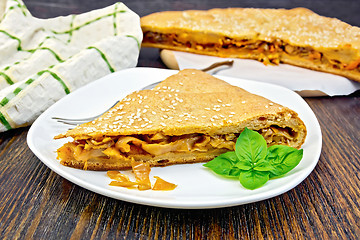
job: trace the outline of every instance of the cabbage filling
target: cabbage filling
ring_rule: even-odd
[[[159,156],[170,153],[178,153],[201,152],[215,151],[220,149],[224,151],[234,151],[236,140],[238,135],[234,134],[220,135],[190,134],[178,136],[167,136],[161,133],[157,133],[152,135],[136,135],[128,136],[106,137],[99,139],[77,139],[73,142],[66,143],[64,146],[58,149],[58,158],[62,160],[67,160],[74,159],[78,161],[85,162],[91,159],[98,159],[102,160],[107,159],[128,161],[133,156],[140,156],[144,155]],[[287,144],[295,139],[297,134],[289,128],[282,128],[278,126],[271,126],[271,127],[259,130],[258,131],[265,139],[268,145],[281,144]]]
[[[360,59],[353,59],[357,57],[345,51],[331,50],[320,52],[310,47],[302,47],[290,45],[279,39],[269,42],[261,40],[239,39],[235,39],[227,37],[208,39],[208,43],[201,43],[201,38],[198,42],[188,38],[186,33],[179,34],[169,33],[160,33],[148,31],[144,33],[144,42],[153,43],[159,43],[174,46],[184,47],[193,49],[199,52],[203,51],[210,52],[223,52],[228,55],[249,54],[248,57],[252,58],[254,53],[257,56],[256,60],[260,61],[266,64],[280,64],[280,54],[285,55],[289,58],[296,58],[297,60],[312,61],[318,61],[335,69],[339,69],[354,70],[360,72]],[[339,57],[340,55],[348,60],[347,62],[341,62]]]

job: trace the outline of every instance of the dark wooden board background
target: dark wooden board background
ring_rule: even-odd
[[[305,99],[315,113],[321,125],[323,136],[322,154],[314,171],[299,185],[285,194],[267,200],[240,206],[206,210],[183,210],[159,208],[124,202],[99,195],[79,187],[59,176],[48,168],[31,152],[26,143],[28,128],[16,129],[0,134],[0,239],[167,239],[179,238],[186,239],[360,239],[360,211],[359,207],[360,195],[360,94],[358,92],[349,96],[312,98]],[[336,17],[353,25],[360,26],[360,1],[356,0],[312,0],[296,1],[278,0],[248,0],[210,1],[135,0],[123,2],[131,9],[141,16],[157,11],[193,9],[207,9],[217,7],[262,7],[279,8],[306,7],[320,14],[331,17]],[[76,0],[26,0],[25,3],[33,15],[40,18],[45,18],[76,13],[81,13],[113,4],[116,1]],[[164,68],[156,49],[142,49],[139,60],[139,66]]]

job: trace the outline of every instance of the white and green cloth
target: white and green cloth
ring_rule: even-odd
[[[111,6],[82,14],[48,19],[41,19],[33,17],[21,0],[0,0],[0,132],[15,128],[29,125],[45,110],[59,99],[82,86],[115,71],[122,69],[136,66],[142,39],[142,34],[139,16],[133,12],[120,2]]]

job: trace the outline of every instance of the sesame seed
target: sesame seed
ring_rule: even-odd
[[[165,126],[167,125],[164,123],[160,123],[160,125]]]
[[[245,101],[240,102],[243,103],[243,104],[247,102]]]
[[[270,103],[268,104],[272,106],[273,104],[274,103]]]
[[[216,100],[220,103],[222,103],[222,100],[218,99]]]
[[[210,108],[205,108],[205,110],[210,110]]]

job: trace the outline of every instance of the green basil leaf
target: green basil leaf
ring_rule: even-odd
[[[227,152],[223,154],[220,155],[212,160],[202,165],[209,168],[216,173],[223,176],[237,177],[241,174],[240,173],[241,170],[235,167],[238,161],[238,160],[234,151],[230,152]]]
[[[246,188],[252,190],[260,187],[264,185],[269,179],[269,172],[263,172],[251,170],[247,171],[242,171],[240,174],[239,179],[241,184]]]
[[[245,128],[238,138],[235,147],[235,151],[236,155],[240,162],[241,161],[245,161],[249,162],[253,164],[261,160],[265,159],[267,152],[267,145],[265,140],[260,134],[255,131],[250,130],[247,128]]]
[[[241,172],[241,170],[237,168],[233,168],[228,171],[228,175],[224,175],[226,176],[231,177],[239,177],[239,176]]]
[[[252,169],[253,165],[248,161],[247,161],[241,160],[243,161],[240,161],[234,166],[242,170],[248,170]]]
[[[301,160],[303,156],[303,150],[298,150],[298,149],[287,146],[281,145],[274,145],[268,148],[268,153],[266,158],[268,162],[272,165],[274,169],[270,171],[270,178],[272,178],[286,174],[288,172],[297,166]]]
[[[268,160],[264,159],[266,160],[261,160],[256,163],[254,168],[253,169],[257,171],[262,171],[262,172],[266,171],[270,171],[274,170],[274,168],[268,161]]]

